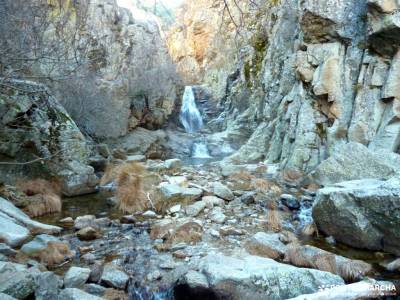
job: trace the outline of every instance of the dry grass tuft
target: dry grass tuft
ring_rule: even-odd
[[[335,274],[337,274],[337,268],[335,255],[328,253],[322,253],[324,254],[319,254],[314,257],[313,256],[313,261],[312,263],[314,268],[323,271],[329,272]]]
[[[275,232],[279,232],[282,231],[282,222],[280,214],[278,210],[277,211],[277,206],[276,202],[271,202],[270,201],[268,209],[269,207],[267,222],[267,229]]]
[[[110,288],[107,288],[103,296],[104,299],[111,300],[128,300],[130,299],[128,295],[123,291],[118,290]]]
[[[362,261],[358,260],[351,260],[353,261],[346,262],[339,265],[337,274],[343,278],[346,282],[355,282],[361,280],[365,275],[369,274],[372,270],[370,265]]]
[[[243,171],[241,171],[230,176],[229,177],[230,180],[237,181],[250,181],[254,179],[256,177],[250,173],[251,172],[241,170]]]
[[[34,179],[36,180],[21,181],[17,183],[18,189],[22,191],[28,198],[26,199],[27,205],[23,208],[29,216],[35,217],[53,213],[61,211],[62,207],[61,194],[61,190],[60,186],[57,182],[53,181],[49,181],[42,179]]]
[[[149,184],[146,184],[145,179],[149,174],[142,163],[132,162],[119,165],[107,167],[106,171],[101,180],[101,184],[104,185],[109,183],[115,181],[117,188],[116,196],[119,202],[119,208],[125,213],[133,213],[138,211],[142,211],[149,208],[153,208],[153,203],[151,200],[152,195]]]
[[[70,250],[68,244],[61,242],[50,242],[46,245],[48,246],[39,254],[39,259],[41,263],[49,267],[54,267],[72,258],[73,254]]]
[[[289,244],[287,250],[285,254],[285,261],[293,265],[300,267],[312,267],[312,263],[308,257],[304,255],[303,250],[302,252],[302,247],[295,243],[293,244]]]
[[[307,224],[303,227],[301,231],[301,235],[305,237],[311,237],[315,235],[318,236],[318,230],[316,225],[313,221],[312,223]]]

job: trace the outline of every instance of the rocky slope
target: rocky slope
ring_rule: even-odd
[[[231,51],[214,55],[216,45],[233,43],[229,26],[233,27],[232,22],[225,27],[222,35],[208,35],[207,31],[218,32],[217,22],[213,22],[221,8],[212,6],[210,1],[190,2],[189,7],[196,6],[194,11],[188,9],[182,20],[183,24],[189,24],[184,31],[173,32],[173,37],[178,35],[187,50],[178,52],[172,43],[170,50],[180,70],[201,68],[200,78],[215,78],[210,87],[218,86],[216,96],[224,107],[223,124],[227,139],[243,141],[249,136],[248,142],[231,158],[242,161],[265,159],[269,162],[280,162],[283,168],[304,172],[311,171],[323,160],[335,152],[335,148],[349,141],[359,142],[374,150],[399,151],[399,120],[398,115],[399,83],[399,41],[397,36],[399,32],[399,4],[393,1],[305,1],[300,3],[289,1],[261,3],[254,7],[253,15],[244,9],[244,17],[248,24],[243,31],[245,47],[240,48],[239,54],[231,61]],[[227,61],[222,66],[217,64],[220,58],[225,56]],[[251,26],[253,17],[257,17],[256,26]],[[206,22],[204,16],[211,16],[211,22]],[[204,41],[202,45],[196,46],[196,40]],[[231,9],[238,11],[231,2]],[[212,77],[216,72],[222,76]],[[202,49],[200,55],[196,49]]]

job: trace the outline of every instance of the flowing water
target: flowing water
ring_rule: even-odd
[[[203,128],[203,121],[200,112],[197,107],[193,90],[192,86],[186,86],[185,89],[182,101],[182,105],[180,115],[180,120],[185,129],[186,132],[191,133],[195,133]]]
[[[192,153],[192,157],[195,158],[211,158],[207,146],[204,142],[195,142],[193,145]]]

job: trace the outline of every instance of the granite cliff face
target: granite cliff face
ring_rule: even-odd
[[[228,21],[220,34],[211,35],[206,32],[218,32],[219,28],[214,20],[222,8],[213,7],[210,1],[191,2],[181,22],[191,25],[182,30],[175,30],[171,35],[180,37],[188,50],[179,54],[170,42],[170,50],[180,72],[186,74],[188,69],[201,69],[200,76],[213,92],[223,108],[219,126],[225,131],[224,138],[244,145],[230,158],[241,161],[267,160],[272,163],[280,163],[283,168],[307,173],[333,153],[337,147],[350,141],[364,144],[373,151],[382,149],[398,153],[400,142],[400,123],[398,110],[400,93],[399,3],[395,1],[297,1],[286,1],[261,3],[242,8],[243,26],[240,37],[235,39],[229,28],[235,25]],[[238,46],[236,53],[231,50],[223,54],[213,55],[218,44],[232,45],[235,40]],[[200,35],[205,41],[201,56],[197,55],[196,36]],[[231,2],[231,11],[239,11]],[[196,13],[190,10],[190,6],[196,6]],[[219,57],[222,63],[216,64]],[[199,57],[208,58],[201,61]],[[216,73],[221,76],[212,77]]]

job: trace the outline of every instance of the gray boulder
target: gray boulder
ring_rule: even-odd
[[[332,236],[338,241],[352,246],[374,250],[382,250],[399,255],[400,251],[400,178],[396,177],[386,181],[371,179],[358,180],[339,183],[319,190],[313,208],[313,217],[319,229],[327,234]]]
[[[31,295],[33,295],[35,291],[36,285],[33,273],[28,270],[26,266],[19,264],[12,263],[8,262],[0,262],[0,293],[3,293],[18,299],[24,299]]]
[[[2,240],[11,247],[15,247],[20,245],[30,236],[30,232],[52,234],[61,232],[61,227],[43,224],[39,222],[33,220],[27,215],[15,206],[10,202],[0,197],[0,228],[3,228],[0,232],[0,240]]]
[[[41,251],[46,248],[49,242],[60,242],[60,240],[56,237],[44,234],[43,234],[36,236],[33,240],[25,244],[21,247],[21,252],[29,256],[33,256],[38,254]]]
[[[63,290],[62,290],[60,294],[59,295],[58,300],[104,300],[104,298],[103,298],[89,294],[79,289],[75,288],[67,288]]]
[[[258,232],[246,241],[245,246],[246,248],[251,254],[270,258],[275,259],[282,257],[285,253],[287,249],[286,245],[281,242],[279,233],[272,233]]]
[[[85,284],[88,279],[91,272],[89,268],[71,267],[67,272],[64,277],[64,286],[67,288],[72,288],[76,287],[77,288],[81,287]]]
[[[107,264],[104,268],[103,273],[101,277],[101,282],[107,286],[108,286],[119,289],[125,289],[127,283],[129,279],[129,277],[124,271],[120,269],[116,266],[112,264]]]
[[[212,190],[214,194],[218,197],[228,201],[230,201],[234,199],[234,196],[231,190],[220,182],[215,182],[213,183],[212,184]]]
[[[57,299],[58,295],[58,290],[62,285],[62,281],[58,276],[51,272],[44,272],[39,274],[38,274],[35,279],[37,287],[35,291],[35,299],[38,300],[50,300]]]
[[[344,284],[343,280],[338,276],[330,273],[309,269],[295,267],[277,262],[271,259],[255,256],[246,255],[239,257],[231,257],[220,254],[209,254],[201,260],[199,267],[201,272],[207,277],[209,286],[216,290],[219,290],[233,299],[250,299],[254,300],[263,299],[285,299],[303,294],[316,292],[321,285],[340,285]]]
[[[359,143],[350,142],[342,145],[337,148],[331,157],[321,163],[312,174],[313,179],[319,184],[326,185],[345,181],[369,178],[380,179],[389,179],[394,175],[399,173],[400,169],[400,155],[387,151],[379,151],[373,152],[365,146]]]

